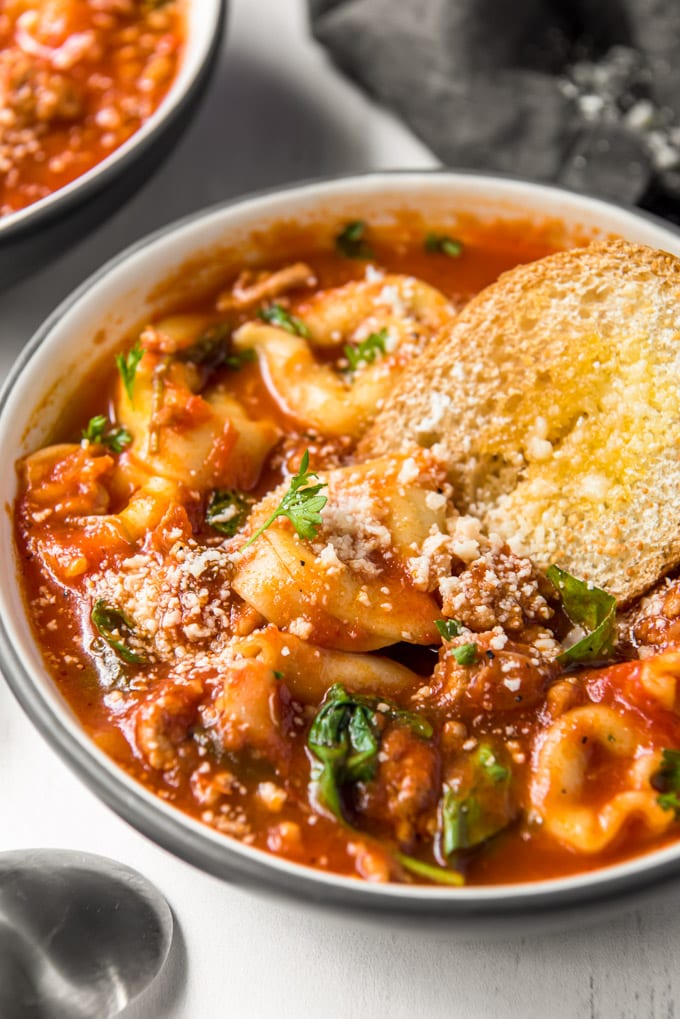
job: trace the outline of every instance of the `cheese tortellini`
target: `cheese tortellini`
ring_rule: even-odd
[[[377,279],[353,281],[341,287],[314,295],[296,308],[299,334],[276,325],[254,320],[246,323],[235,333],[234,344],[238,350],[254,349],[259,355],[274,393],[287,412],[305,426],[317,430],[321,435],[359,437],[393,386],[398,371],[452,316],[452,307],[439,291],[419,280],[401,275],[380,275]],[[351,371],[338,371],[316,354],[336,350],[342,354],[344,345],[352,348],[368,342],[367,356]]]
[[[432,531],[445,527],[445,499],[435,491],[443,482],[442,471],[424,450],[417,457],[394,457],[322,473],[320,477],[328,487],[328,501],[323,514],[323,523],[313,542],[301,540],[287,521],[276,520],[239,559],[232,584],[235,591],[269,621],[322,646],[342,650],[368,651],[404,641],[417,644],[438,643],[435,621],[441,612],[432,594],[418,589],[408,576],[407,561]],[[282,495],[278,488],[257,507],[249,523],[253,530],[266,519]]]

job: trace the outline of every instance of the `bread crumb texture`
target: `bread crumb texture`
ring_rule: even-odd
[[[627,602],[648,588],[660,574],[680,561],[680,536],[677,525],[680,484],[680,261],[672,255],[620,240],[563,252],[512,270],[472,300],[455,320],[408,369],[360,447],[364,456],[436,443],[443,448],[460,510],[480,516],[485,528],[502,536],[518,554],[527,555],[544,567],[554,562]]]

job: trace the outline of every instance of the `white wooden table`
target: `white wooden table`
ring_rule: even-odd
[[[358,1015],[365,1019],[517,1017],[671,1017],[680,1012],[680,902],[677,896],[594,928],[493,943],[462,943],[444,934],[416,932],[387,922],[370,926],[253,896],[204,875],[153,845],[110,812],[71,774],[28,723],[4,684],[0,683],[0,849],[46,846],[71,847],[106,854],[135,866],[158,884],[174,911],[182,933],[169,970],[126,1015],[128,1019],[212,1019],[216,1017],[340,1019]],[[193,209],[237,194],[293,180],[375,168],[434,166],[437,162],[404,127],[375,107],[335,72],[307,35],[302,0],[234,0],[219,70],[194,124],[167,164],[119,215],[49,268],[0,296],[0,373],[3,377],[23,343],[57,302],[106,259],[148,231]]]

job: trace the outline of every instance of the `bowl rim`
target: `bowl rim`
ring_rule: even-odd
[[[194,95],[200,90],[210,72],[213,61],[223,41],[223,32],[229,0],[199,0],[211,18],[202,47],[197,51],[194,71],[179,88],[175,85],[181,70],[180,66],[171,86],[149,118],[128,138],[103,159],[68,183],[35,202],[4,216],[0,216],[0,244],[5,244],[20,238],[29,237],[70,212],[106,187],[149,149],[190,106]],[[186,62],[189,46],[186,41],[180,63]],[[192,0],[184,0],[186,20],[188,7]]]
[[[49,684],[49,695],[19,656],[4,610],[5,588],[0,585],[0,666],[10,689],[32,722],[65,762],[94,793],[134,828],[187,862],[222,879],[301,898],[319,905],[358,911],[456,916],[462,919],[478,916],[502,917],[572,910],[579,903],[593,905],[620,893],[637,893],[680,875],[680,841],[615,864],[564,877],[522,883],[448,888],[421,885],[373,884],[289,861],[225,836],[156,797],[100,750],[83,729],[44,668]],[[467,170],[434,168],[421,170],[382,170],[312,179],[269,188],[231,198],[193,212],[146,235],[107,261],[64,299],[36,331],[14,363],[0,391],[0,438],[10,393],[59,322],[82,297],[136,255],[189,226],[215,219],[281,196],[311,198],[358,185],[389,191],[396,182],[461,186],[477,180],[490,185],[495,182],[521,199],[534,188],[546,197],[572,201],[582,211],[620,212],[626,218],[645,221],[680,241],[680,228],[642,209],[508,174]]]

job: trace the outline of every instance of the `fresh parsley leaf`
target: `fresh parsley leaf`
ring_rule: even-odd
[[[346,224],[336,237],[335,242],[336,250],[345,257],[357,259],[369,259],[373,257],[373,251],[365,240],[366,224],[365,220],[355,220]]]
[[[207,524],[222,534],[232,538],[243,525],[252,507],[252,500],[242,493],[234,490],[225,491],[215,490],[211,495],[206,510],[205,519]]]
[[[95,603],[91,613],[91,619],[99,634],[116,652],[121,659],[130,664],[145,664],[149,660],[144,652],[138,649],[133,649],[130,645],[131,638],[135,636],[134,625],[130,619],[120,610],[107,604],[102,598]]]
[[[680,770],[680,751],[672,749],[663,749],[662,754],[662,763],[660,768],[651,778],[651,786],[661,794],[657,798],[657,803],[665,810],[673,810],[675,814],[675,819],[680,821]]]
[[[409,725],[418,736],[425,739],[432,738],[432,728],[427,720],[380,699],[351,694],[337,682],[328,691],[310,729],[308,737],[308,748],[315,759],[312,770],[312,777],[319,799],[335,816],[344,821],[342,790],[345,785],[358,781],[367,781],[374,777],[380,743],[379,715]]]
[[[441,833],[441,844],[443,855],[448,858],[451,854],[481,844],[507,826],[513,818],[514,812],[509,796],[512,774],[510,769],[502,764],[493,748],[487,744],[481,744],[467,761],[467,774],[462,782],[446,786],[440,803]]]
[[[258,317],[265,322],[283,329],[292,334],[304,338],[309,338],[309,330],[303,321],[299,318],[291,314],[288,310],[278,303],[274,303],[266,307],[262,308],[258,311]]]
[[[318,475],[308,470],[309,464],[309,453],[307,449],[302,458],[298,472],[291,479],[289,488],[274,512],[243,546],[242,551],[254,542],[278,517],[285,516],[290,520],[298,535],[302,538],[309,540],[314,538],[322,522],[321,511],[327,503],[327,496],[318,494],[328,485],[324,482],[309,484],[312,480],[318,480]]]
[[[348,361],[350,370],[354,372],[363,363],[373,363],[379,355],[385,354],[388,337],[388,331],[385,327],[378,331],[372,333],[357,345],[346,345],[343,349],[344,354]]]
[[[90,443],[103,445],[116,453],[122,452],[132,441],[132,437],[125,427],[118,428],[110,427],[108,420],[104,415],[96,415],[91,418],[82,433],[82,438]]]
[[[462,253],[463,249],[463,245],[461,241],[448,235],[431,232],[426,235],[424,246],[426,251],[430,253],[438,253],[446,255],[453,258],[459,257]]]
[[[477,660],[478,650],[476,643],[467,643],[450,648],[449,652],[458,664],[465,666],[475,664]]]
[[[130,403],[133,404],[133,392],[134,382],[138,366],[144,354],[144,350],[141,345],[138,339],[131,349],[125,354],[119,354],[115,355],[115,361]]]
[[[108,419],[103,415],[97,415],[90,418],[85,428],[82,432],[82,438],[93,443],[101,443],[108,424]]]
[[[561,595],[563,607],[572,624],[580,626],[589,631],[586,636],[562,652],[556,659],[561,664],[573,664],[609,658],[613,651],[616,634],[616,599],[604,591],[574,577],[553,563],[546,572],[546,576]]]
[[[450,640],[461,634],[463,628],[461,623],[454,619],[441,619],[435,621],[435,625],[438,631],[444,640]]]
[[[435,883],[460,887],[465,884],[464,876],[457,871],[430,864],[403,853],[397,851],[394,856],[404,869],[418,876],[423,877]]]

